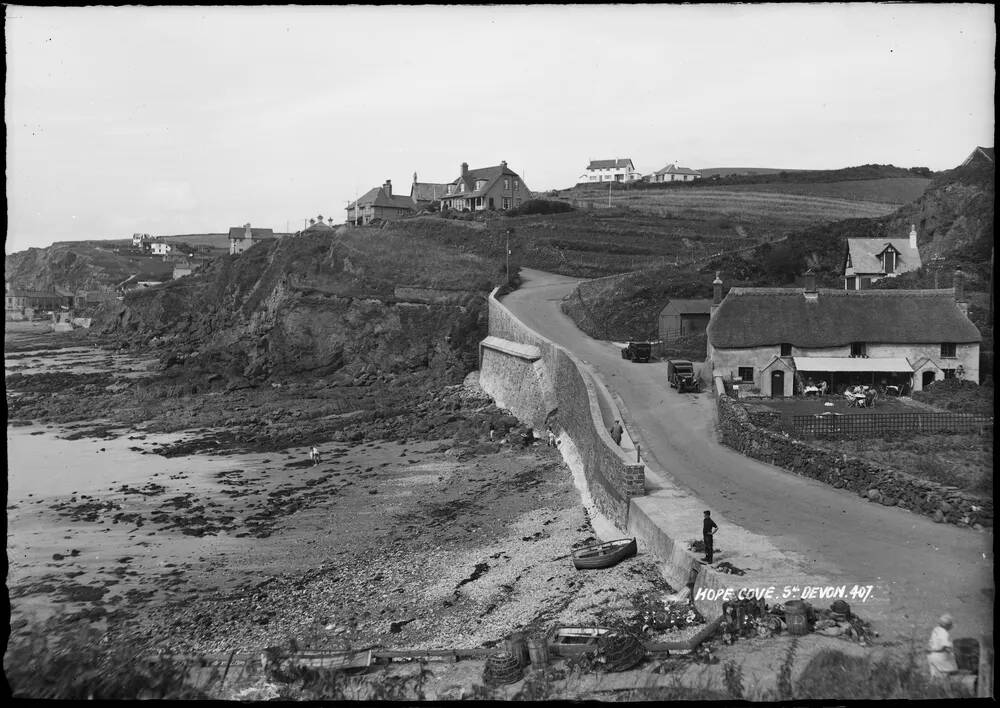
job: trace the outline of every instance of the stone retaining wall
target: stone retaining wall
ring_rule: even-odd
[[[857,493],[875,503],[903,508],[931,517],[936,521],[966,526],[993,526],[993,500],[966,493],[956,488],[920,479],[903,472],[883,467],[870,462],[809,445],[786,434],[769,431],[754,425],[745,407],[723,394],[717,397],[718,425],[723,443],[749,457],[781,467],[797,474]]]
[[[630,498],[645,495],[645,467],[629,460],[605,429],[595,385],[581,362],[563,348],[528,328],[497,300],[494,291],[489,298],[489,335],[513,342],[537,347],[542,357],[533,363],[522,357],[481,345],[480,384],[499,406],[508,410],[525,423],[539,429],[550,423],[561,435],[569,435],[583,460],[584,475],[595,506],[621,529],[627,528]]]

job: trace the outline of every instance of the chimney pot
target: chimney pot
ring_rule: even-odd
[[[956,268],[953,280],[953,284],[956,302],[965,302],[964,289],[964,275],[961,268]]]
[[[715,279],[713,282],[713,305],[718,305],[721,303],[722,295],[722,282],[719,271],[717,271]]]
[[[461,162],[461,175],[464,176],[468,173],[468,164],[467,162],[463,162],[462,164]]]
[[[502,168],[507,168],[507,162],[504,160],[502,160],[500,164]]]
[[[911,225],[911,230],[909,234],[909,244],[912,249],[917,249],[917,233],[915,225]]]

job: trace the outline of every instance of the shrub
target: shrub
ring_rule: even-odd
[[[566,202],[538,199],[529,199],[520,206],[506,211],[508,216],[536,215],[543,214],[551,214],[575,211],[575,208],[570,204]]]

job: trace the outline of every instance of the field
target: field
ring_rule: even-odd
[[[848,200],[862,202],[873,202],[896,205],[906,204],[919,198],[931,182],[930,178],[914,177],[902,177],[877,180],[847,180],[835,182],[805,183],[776,183],[768,182],[750,185],[727,185],[726,190],[745,192],[761,192]]]

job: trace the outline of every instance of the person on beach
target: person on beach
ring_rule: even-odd
[[[927,655],[931,678],[942,679],[958,671],[958,667],[954,655],[953,647],[949,632],[953,625],[953,619],[950,614],[946,613],[939,618],[938,624],[934,628],[929,639]]]
[[[489,439],[491,442],[494,441],[495,437],[495,427],[492,421],[489,425]]]
[[[311,447],[310,454],[310,458],[313,464],[313,466],[317,466],[321,461],[319,452],[315,445]]]
[[[714,551],[713,544],[713,537],[718,528],[717,524],[713,520],[710,515],[710,511],[706,510],[704,513],[703,528],[703,541],[705,548],[705,561],[710,564],[713,562],[713,555]]]
[[[616,444],[620,446],[623,433],[623,429],[621,425],[619,420],[616,419],[614,423],[609,432],[612,438]]]
[[[547,426],[547,445],[551,447],[555,447],[557,442],[555,434],[551,427],[552,426]]]

